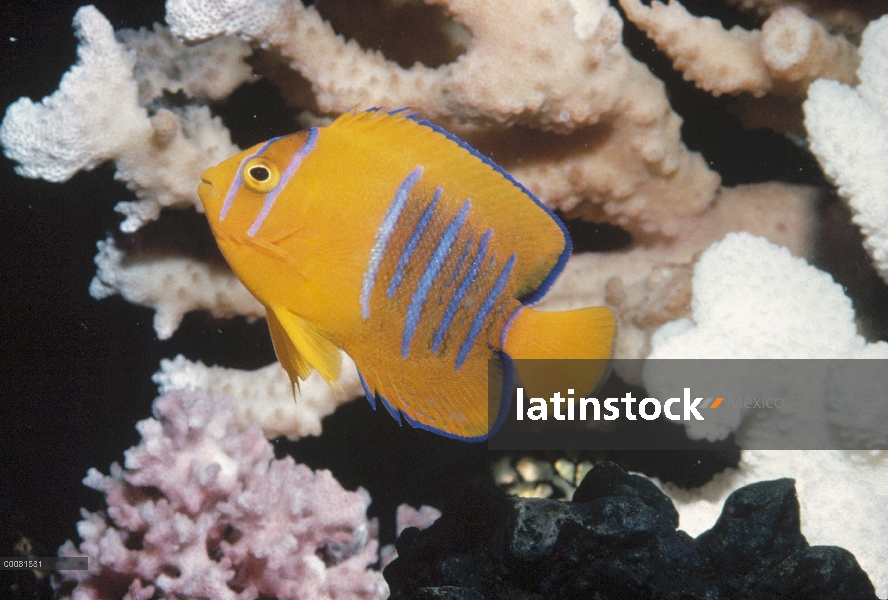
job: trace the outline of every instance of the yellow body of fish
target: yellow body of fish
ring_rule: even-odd
[[[270,140],[247,150],[204,172],[199,192],[218,245],[237,276],[265,307],[277,356],[295,385],[316,369],[331,383],[339,376],[342,348],[354,359],[371,402],[380,399],[398,420],[402,414],[411,424],[468,441],[487,438],[500,408],[488,409],[488,360],[495,358],[610,358],[615,326],[612,312],[604,306],[559,313],[538,312],[525,307],[543,295],[571,252],[562,223],[505,172],[452,135],[428,123],[378,111],[347,113],[329,126]]]

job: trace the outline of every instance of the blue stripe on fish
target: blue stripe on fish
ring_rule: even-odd
[[[386,249],[388,240],[392,233],[408,198],[410,192],[422,174],[422,166],[418,166],[404,179],[397,190],[394,198],[385,215],[382,223],[377,231],[375,241],[370,253],[368,268],[364,275],[360,299],[362,310],[362,318],[366,320],[369,316],[370,297],[375,285],[376,276]]]
[[[473,241],[471,237],[466,241],[463,250],[456,267],[448,283],[448,286],[452,285],[461,271],[463,265]]]
[[[443,266],[446,257],[453,245],[460,229],[465,221],[471,206],[471,200],[466,200],[459,212],[445,230],[420,280],[407,311],[405,323],[405,328],[402,339],[402,357],[407,358],[411,341],[419,321],[423,305],[434,282]]]
[[[471,329],[465,341],[458,354],[456,362],[456,371],[461,367],[482,328],[483,324],[493,307],[496,300],[503,290],[505,286],[513,266],[516,260],[516,255],[513,254],[509,259],[503,269],[498,279],[480,308],[473,321]]]
[[[408,115],[407,118],[412,118],[419,124],[427,127],[451,140],[499,173],[532,200],[552,218],[562,231],[565,241],[565,247],[556,264],[538,288],[525,298],[521,298],[522,303],[528,306],[535,304],[546,294],[558,276],[563,270],[572,251],[572,243],[570,235],[562,221],[544,204],[537,199],[532,193],[490,158],[480,153],[474,148],[451,132],[425,119],[420,119],[414,115]]]
[[[261,154],[274,142],[282,138],[278,137],[267,141],[257,152],[248,156],[242,160],[239,166],[234,180],[229,189],[220,211],[220,222],[225,219],[232,205],[235,196],[243,184],[242,173],[243,168],[246,163]]]
[[[396,271],[391,280],[387,292],[389,299],[393,297],[403,278],[404,270],[419,243],[421,237],[433,214],[437,203],[443,191],[440,187],[437,188],[430,205],[425,210],[411,235],[400,256]]]
[[[397,422],[400,427],[402,425],[401,414],[399,410],[393,407],[387,399],[383,395],[378,395],[379,399],[383,405],[389,413]]]
[[[368,385],[360,372],[358,372],[359,379],[364,392],[373,410],[376,410],[376,395],[371,392]]]
[[[479,243],[479,249],[467,272],[460,283],[458,288],[446,309],[444,315],[433,340],[432,351],[437,352],[441,342],[453,319],[459,307],[459,304],[471,285],[475,282],[478,272],[486,254],[487,244],[494,231],[489,229],[482,237]]]
[[[256,219],[247,232],[251,238],[258,232],[259,228],[272,209],[277,197],[280,193],[287,185],[299,167],[302,161],[314,148],[317,142],[318,132],[317,128],[309,128],[309,134],[301,149],[295,153],[281,177],[281,180],[275,188],[267,193],[263,207]]]

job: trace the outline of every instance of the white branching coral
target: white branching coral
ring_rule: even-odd
[[[202,393],[233,398],[237,405],[236,422],[243,426],[258,424],[268,438],[287,436],[295,440],[306,435],[321,435],[321,420],[334,412],[337,406],[362,394],[361,384],[353,361],[343,353],[342,371],[334,389],[316,372],[299,384],[298,401],[294,402],[292,385],[286,373],[277,362],[254,371],[246,371],[215,366],[207,366],[200,362],[193,362],[180,355],[171,360],[161,360],[161,370],[153,376],[161,394],[178,391]]]
[[[765,358],[774,359],[797,358],[854,358],[866,352],[867,342],[857,331],[851,301],[830,275],[809,265],[802,259],[791,255],[788,250],[748,233],[732,233],[706,250],[694,266],[692,312],[690,319],[671,323],[654,334],[651,358]],[[881,342],[877,346],[888,352],[888,344]]]
[[[806,126],[812,151],[818,158],[826,174],[836,183],[840,195],[847,200],[853,214],[854,222],[859,225],[865,238],[864,244],[871,256],[882,278],[888,281],[888,16],[871,23],[864,33],[860,50],[862,61],[859,71],[860,85],[855,89],[836,81],[820,80],[810,86],[807,100],[804,105]]]
[[[694,266],[691,318],[669,322],[654,333],[644,378],[647,389],[655,395],[663,389],[675,389],[673,379],[681,376],[675,367],[659,368],[660,359],[888,359],[888,342],[869,343],[858,333],[851,301],[832,277],[766,240],[747,233],[732,233],[706,250]],[[846,406],[855,398],[881,398],[885,392],[874,395],[864,387],[881,379],[871,373],[859,386],[847,377],[848,365],[838,363],[835,369],[812,360],[782,366],[778,360],[763,366],[754,360],[743,363],[725,362],[726,368],[714,367],[705,375],[723,389],[737,388],[744,381],[756,380],[756,389],[779,396],[789,379],[797,389],[799,380],[811,385],[804,402],[795,401],[778,411],[770,411],[767,419],[752,411],[714,411],[703,421],[688,422],[685,427],[692,438],[721,439],[734,430],[742,447],[845,447],[839,439],[853,431],[864,438],[854,439],[851,447],[881,447],[888,439],[885,423],[888,418],[888,407],[882,401],[864,402],[856,409]]]
[[[253,319],[266,316],[264,308],[246,289],[229,269],[182,256],[126,256],[110,238],[98,243],[98,253],[95,258],[97,273],[90,285],[89,292],[96,300],[120,293],[129,302],[155,309],[154,328],[159,339],[168,339],[176,330],[187,312],[194,310],[206,310],[216,317],[228,318],[240,315]]]
[[[726,31],[718,20],[706,17],[694,17],[676,0],[670,0],[668,5],[657,1],[647,7],[639,0],[620,0],[620,5],[635,24],[646,32],[673,61],[675,67],[698,86],[714,94],[746,92],[758,97],[771,93],[787,96],[803,96],[808,85],[820,76],[853,83],[859,59],[855,46],[841,36],[831,36],[824,27],[797,8],[789,6],[778,9],[767,19],[760,30],[747,30],[738,26]]]
[[[18,162],[17,173],[26,176],[60,182],[68,179],[80,170],[89,170],[106,161],[115,161],[117,178],[125,182],[139,200],[119,203],[117,210],[128,217],[120,226],[123,232],[133,232],[146,223],[157,218],[164,207],[199,206],[195,187],[201,172],[238,151],[220,120],[212,117],[209,108],[193,106],[182,109],[160,109],[151,117],[144,105],[149,91],[159,94],[158,84],[170,88],[169,78],[156,69],[167,70],[169,61],[159,60],[150,61],[117,41],[112,26],[94,6],[85,6],[77,11],[74,20],[75,31],[81,41],[78,51],[80,60],[62,80],[59,90],[38,105],[24,97],[10,106],[0,128],[0,143],[8,157]],[[213,79],[213,73],[225,73],[224,81],[213,93],[224,93],[251,75],[242,65],[243,44],[235,39],[240,50],[218,52],[218,48],[233,42],[219,42],[213,60],[187,58],[204,52],[178,44],[178,51],[186,55],[180,61],[196,68],[200,74],[192,73],[180,89],[210,94],[209,84],[196,88],[193,82],[202,78]],[[122,36],[130,39],[136,48],[146,49],[145,34]],[[135,69],[146,85],[140,85],[134,74]]]
[[[135,55],[116,42],[112,25],[92,6],[79,9],[73,20],[75,33],[81,40],[78,50],[79,62],[63,78],[57,91],[38,105],[23,97],[8,107],[0,132],[0,141],[7,156],[19,163],[15,171],[21,175],[56,182],[66,181],[78,171],[92,169],[103,162],[114,159],[137,137],[149,138],[151,134],[146,111],[138,105],[138,87],[132,77]]]

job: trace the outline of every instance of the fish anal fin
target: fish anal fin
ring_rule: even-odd
[[[479,351],[470,356],[456,375],[452,363],[446,364],[437,357],[431,356],[420,363],[405,363],[402,368],[382,371],[373,368],[361,372],[367,394],[379,401],[399,424],[405,421],[412,426],[432,431],[444,436],[475,442],[487,439],[492,425],[489,415],[488,398],[488,358],[496,358],[492,351]],[[498,410],[500,397],[497,395],[494,410]]]
[[[504,334],[504,352],[514,360],[515,368],[529,397],[549,397],[551,390],[574,389],[577,395],[590,394],[607,373],[612,352],[616,326],[614,314],[609,307],[595,307],[559,312],[541,312],[523,306],[515,316]],[[524,359],[553,359],[559,362],[532,360]]]
[[[294,387],[298,389],[300,380],[306,380],[315,369],[334,389],[340,374],[342,358],[338,347],[325,335],[308,321],[284,309],[268,307],[266,311],[270,333],[278,359],[287,372]]]

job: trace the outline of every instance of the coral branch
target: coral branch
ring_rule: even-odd
[[[163,89],[180,89],[210,97],[227,92],[251,75],[243,67],[244,45],[239,41],[216,42],[212,49],[191,49],[155,34],[153,43],[147,43],[149,33],[122,35],[142,52],[140,56],[117,41],[110,24],[95,7],[87,6],[77,11],[73,22],[81,44],[78,49],[80,61],[61,81],[59,90],[38,105],[23,97],[9,107],[0,127],[0,141],[7,156],[21,164],[15,170],[24,176],[64,182],[80,170],[89,170],[106,161],[115,161],[118,179],[124,180],[140,201],[119,203],[118,210],[127,216],[120,230],[131,233],[147,222],[158,218],[162,207],[201,206],[195,190],[201,171],[238,151],[220,120],[212,117],[208,107],[189,106],[182,109],[159,109],[151,117],[145,103]],[[157,56],[174,51],[181,55],[177,65]],[[173,84],[169,72],[176,72],[184,80]],[[193,71],[178,71],[187,66]]]
[[[314,471],[288,457],[275,461],[273,449],[256,426],[241,432],[233,423],[234,407],[225,400],[196,394],[171,393],[155,400],[154,417],[137,423],[143,441],[126,452],[124,469],[114,462],[108,477],[91,468],[83,483],[106,494],[107,512],[83,512],[78,531],[83,540],[78,549],[70,540],[59,549],[60,556],[86,555],[90,558],[89,571],[64,571],[56,585],[61,597],[82,600],[97,600],[114,597],[171,599],[185,597],[224,600],[264,597],[293,598],[386,598],[388,590],[379,572],[367,568],[377,560],[376,523],[366,520],[366,509],[370,501],[367,491],[350,492],[343,489],[328,471]]]
[[[806,127],[810,137],[811,150],[818,158],[825,172],[837,184],[840,194],[849,202],[855,223],[859,225],[865,237],[864,244],[882,278],[888,282],[888,40],[888,17],[883,17],[870,25],[864,33],[861,49],[863,59],[859,72],[861,83],[856,90],[837,82],[823,80],[814,82],[804,105]]]
[[[758,98],[770,93],[793,98],[803,97],[808,84],[820,77],[853,83],[859,59],[855,46],[840,36],[832,36],[818,23],[793,6],[781,8],[773,13],[759,30],[750,31],[736,26],[727,32],[716,19],[692,16],[677,0],[669,0],[668,5],[654,1],[649,8],[638,0],[619,0],[630,19],[650,37],[673,61],[674,66],[699,87],[716,95],[748,93]]]
[[[215,317],[226,318],[242,315],[252,319],[266,316],[264,308],[244,287],[227,267],[211,265],[191,258],[168,256],[125,256],[110,238],[97,244],[99,252],[94,259],[98,270],[90,285],[90,294],[98,300],[118,293],[132,303],[155,309],[154,328],[159,339],[169,339],[178,327],[185,313],[194,310],[207,310]]]
[[[342,371],[334,389],[316,372],[301,383],[295,397],[289,378],[278,362],[254,371],[207,366],[200,362],[193,362],[180,355],[171,360],[162,360],[159,371],[152,377],[162,394],[178,391],[195,392],[232,398],[237,404],[236,422],[243,426],[258,424],[268,439],[284,435],[295,440],[306,435],[321,435],[321,420],[340,405],[364,394],[352,359],[343,353]]]

